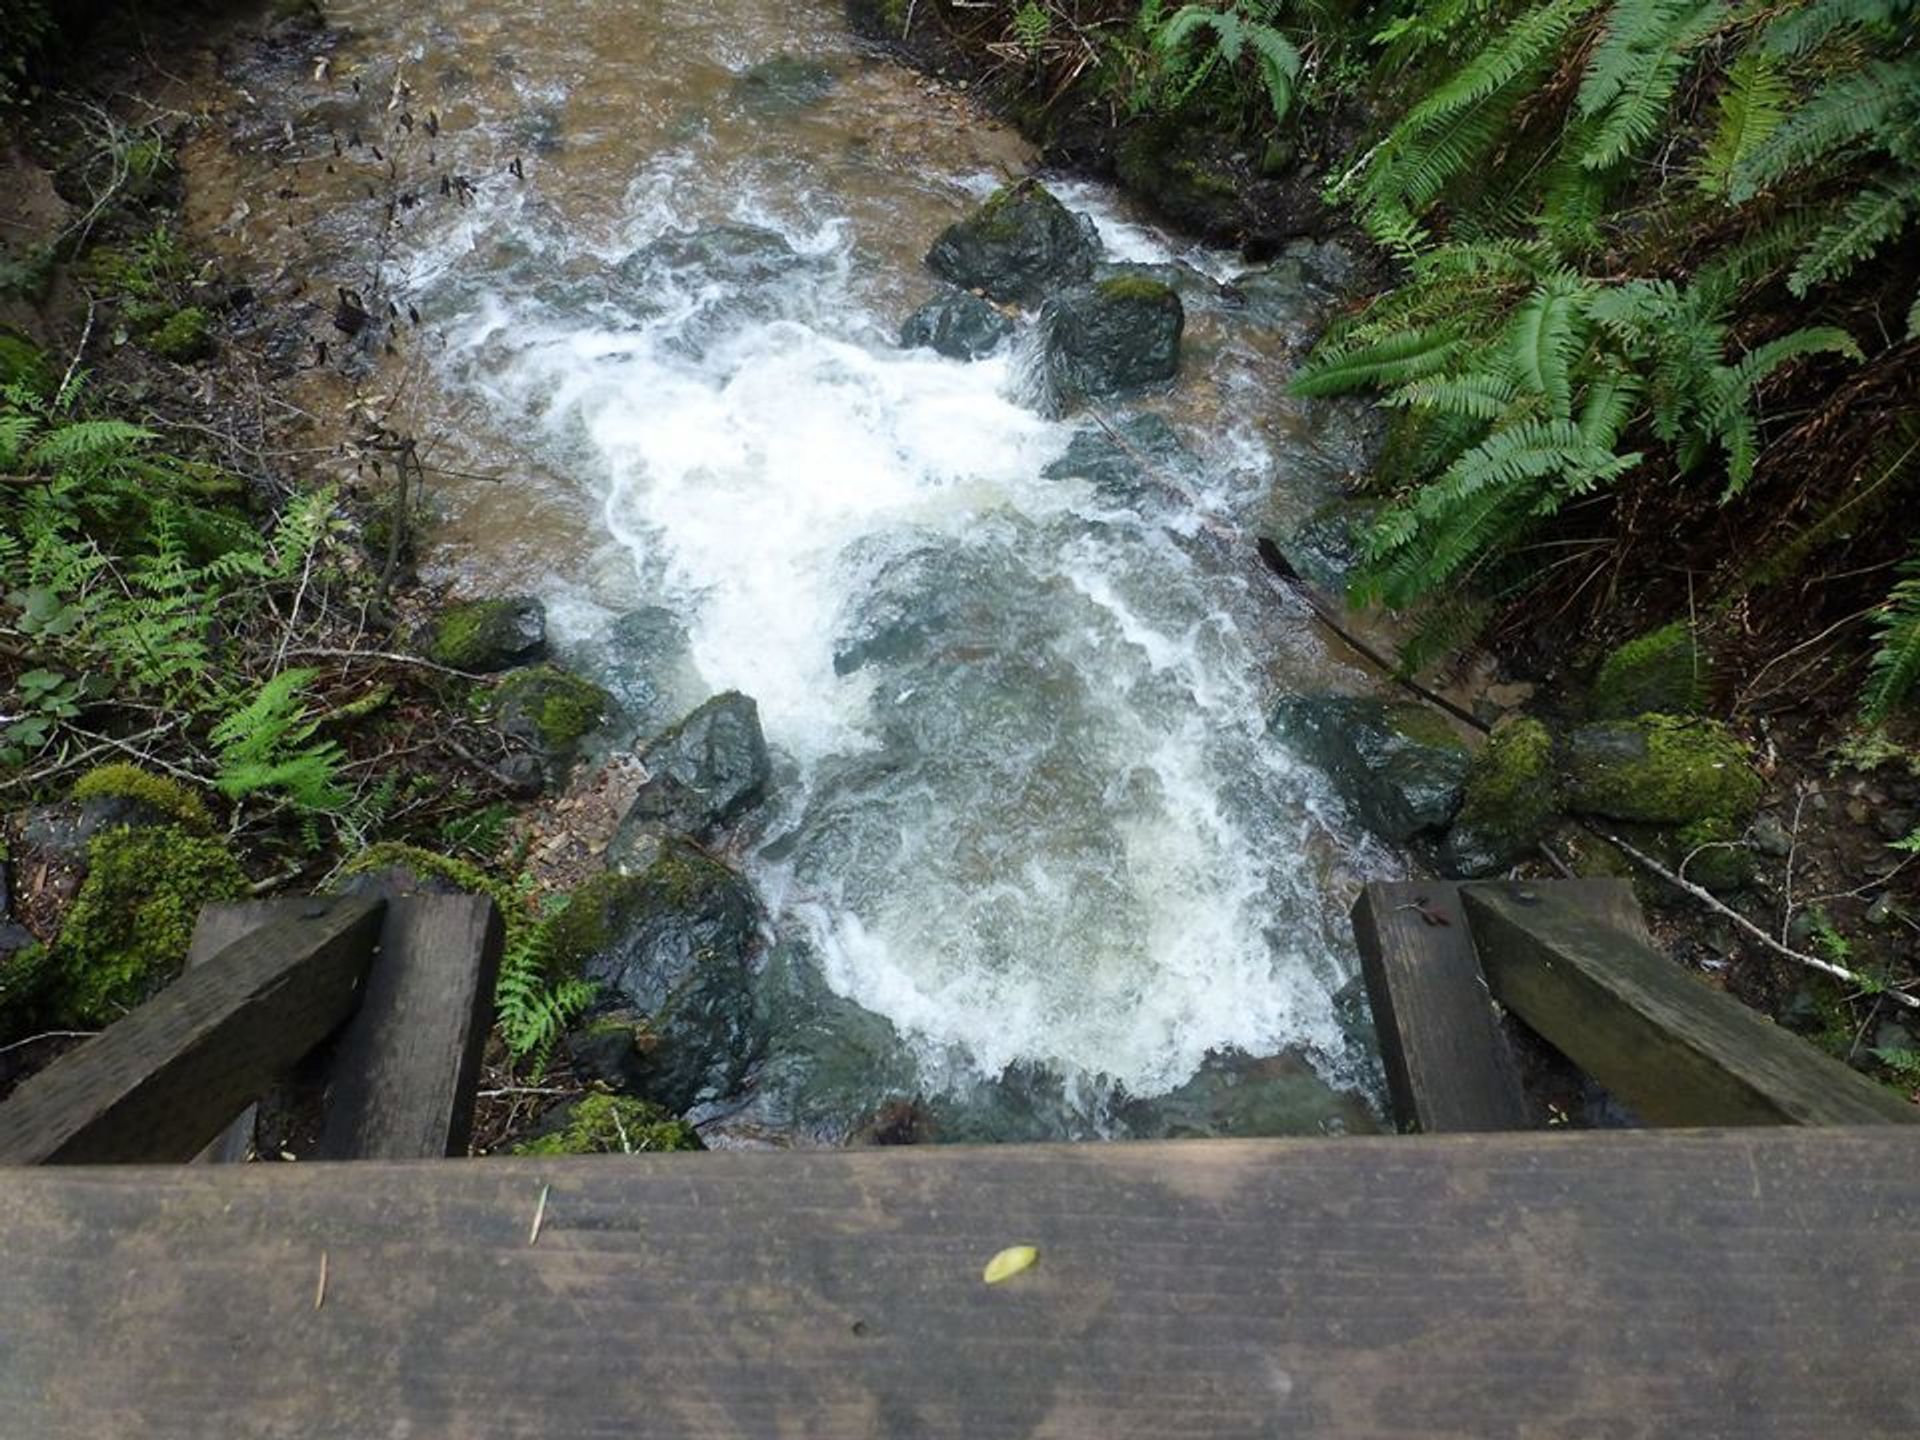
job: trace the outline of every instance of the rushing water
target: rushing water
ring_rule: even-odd
[[[444,481],[435,570],[470,591],[538,590],[579,662],[598,667],[649,726],[725,688],[754,695],[779,762],[779,791],[742,860],[767,903],[780,956],[816,967],[832,991],[888,1019],[902,1039],[883,1091],[905,1055],[913,1089],[962,1092],[1003,1075],[1052,1077],[1056,1114],[1020,1133],[1099,1133],[1116,1092],[1151,1097],[1183,1084],[1211,1050],[1302,1051],[1331,1073],[1353,1059],[1332,998],[1350,974],[1342,908],[1352,871],[1376,866],[1308,771],[1265,733],[1276,696],[1355,681],[1263,579],[1246,535],[1266,515],[1307,511],[1355,451],[1339,416],[1278,399],[1290,356],[1331,298],[1324,253],[1286,260],[1233,304],[1212,282],[1240,273],[1235,257],[1175,245],[1095,186],[1061,181],[1056,192],[1094,217],[1111,260],[1187,264],[1188,342],[1178,386],[1101,417],[1123,427],[1144,411],[1164,417],[1185,447],[1130,480],[1088,478],[1082,461],[1099,421],[1043,418],[1026,397],[1019,346],[970,365],[896,347],[899,319],[935,288],[919,261],[933,235],[1029,159],[1019,140],[848,40],[833,5],[552,0],[509,8],[477,0],[340,0],[329,71],[240,77],[236,134],[300,157],[280,204],[203,194],[207,222],[256,253],[297,232],[308,262],[362,274],[380,210],[363,144],[397,113],[434,114],[438,135],[410,135],[394,164],[476,177],[472,203],[409,206],[380,266],[431,337],[416,418],[448,470],[509,477]],[[748,276],[630,260],[651,240],[724,222],[749,222],[783,234],[798,261]]]

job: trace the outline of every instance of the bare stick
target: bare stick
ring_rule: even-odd
[[[1719,900],[1704,888],[1680,876],[1617,836],[1607,832],[1595,831],[1653,874],[1689,895],[1721,916],[1731,921],[1768,949],[1787,959],[1845,981],[1864,992],[1884,994],[1907,1008],[1920,1009],[1920,999],[1893,988],[1879,985],[1854,971],[1821,958],[1794,950],[1776,940],[1764,930]]]

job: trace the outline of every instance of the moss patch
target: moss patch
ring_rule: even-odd
[[[649,1102],[608,1094],[591,1094],[566,1109],[563,1128],[515,1146],[514,1153],[521,1155],[569,1155],[688,1151],[704,1149],[695,1131],[660,1107]]]
[[[210,316],[200,306],[185,306],[173,311],[145,332],[141,340],[144,347],[157,356],[182,363],[207,358],[213,351]]]
[[[504,730],[518,734],[552,754],[567,754],[604,720],[612,701],[602,688],[555,666],[543,665],[510,674],[495,691],[495,700]]]
[[[427,657],[450,668],[474,671],[502,670],[537,659],[544,648],[544,615],[537,603],[521,596],[470,601],[449,606],[425,628],[420,645]]]
[[[1716,721],[1646,714],[1637,720],[1582,727],[1568,739],[1566,771],[1568,802],[1574,810],[1620,820],[1684,826],[1715,819],[1742,827],[1750,822],[1762,792],[1761,778],[1751,769],[1751,750]]]
[[[245,876],[225,843],[175,825],[140,829],[114,829],[95,837],[88,849],[88,873],[53,947],[50,1004],[61,1023],[102,1026],[145,1001],[183,967],[197,915],[204,903],[241,898],[248,891]]]
[[[1487,873],[1512,863],[1533,850],[1550,828],[1560,804],[1552,735],[1539,721],[1523,716],[1511,716],[1498,724],[1468,770],[1462,803],[1447,840],[1454,868],[1469,874]]]
[[[452,889],[471,894],[484,894],[493,899],[509,926],[525,909],[518,895],[507,885],[470,862],[402,842],[381,842],[362,851],[342,866],[341,873],[348,876],[367,874],[389,869],[404,869],[422,880],[437,881]]]
[[[1098,282],[1095,289],[1104,298],[1112,301],[1151,304],[1162,304],[1177,297],[1171,287],[1150,277],[1134,275],[1120,275]]]
[[[1700,713],[1705,707],[1708,661],[1687,624],[1678,620],[1620,645],[1605,658],[1594,680],[1590,697],[1590,710],[1599,719],[1622,719],[1647,714],[1687,715]]]
[[[141,806],[192,830],[204,832],[211,829],[211,818],[201,798],[180,783],[128,763],[114,763],[97,767],[81,777],[72,788],[72,799],[82,802],[100,799],[125,800]]]

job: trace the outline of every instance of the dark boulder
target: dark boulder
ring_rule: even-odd
[[[641,757],[650,774],[621,823],[614,842],[616,852],[631,849],[634,840],[647,834],[684,834],[707,840],[763,802],[771,779],[771,761],[754,701],[736,691],[713,697],[642,748]]]
[[[1468,770],[1461,806],[1441,848],[1441,867],[1450,874],[1467,879],[1491,875],[1533,856],[1558,817],[1560,790],[1551,735],[1539,721],[1514,714],[1498,724]]]
[[[492,673],[535,662],[544,657],[547,647],[546,617],[543,602],[529,595],[467,601],[448,606],[423,629],[417,640],[419,650],[430,660],[454,669],[477,673]]]
[[[1162,1096],[1125,1102],[1117,1114],[1131,1138],[1232,1138],[1326,1134],[1374,1134],[1380,1126],[1362,1096],[1333,1088],[1301,1057],[1289,1053],[1257,1058],[1236,1050],[1210,1053],[1192,1078],[1177,1089]]]
[[[1086,279],[1091,273],[1099,250],[1090,223],[1074,215],[1037,181],[1027,180],[998,191],[968,217],[947,228],[930,249],[926,262],[937,274],[966,290],[978,290],[996,301],[1035,303],[1050,289]]]
[[[576,669],[606,690],[618,708],[628,734],[650,735],[662,729],[704,694],[689,652],[687,631],[678,617],[666,607],[646,606],[618,616],[598,635],[569,656]]]
[[[754,992],[759,913],[753,890],[740,875],[689,845],[669,839],[644,871],[634,875],[606,874],[578,890],[560,919],[564,925],[554,944],[579,960],[580,975],[597,984],[604,1009],[629,1027],[634,1055],[629,1063],[609,1054],[605,1063],[626,1078],[628,1087],[675,1112],[734,1094],[762,1050],[764,1032],[755,1009]]]
[[[1445,829],[1459,807],[1472,758],[1464,742],[1438,714],[1422,705],[1351,697],[1296,697],[1278,704],[1269,727],[1310,763],[1321,768],[1367,828],[1396,844]]]
[[[1014,323],[991,303],[965,291],[949,291],[928,302],[909,316],[902,326],[899,339],[902,348],[929,348],[948,358],[970,361],[992,353],[1015,331]]]
[[[1173,289],[1160,281],[1124,275],[1073,289],[1048,302],[1040,314],[1040,329],[1045,372],[1051,397],[1057,405],[1068,408],[1087,400],[1122,394],[1174,378],[1178,370],[1181,338],[1185,323],[1184,306]]]

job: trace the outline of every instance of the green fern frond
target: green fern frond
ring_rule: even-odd
[[[1509,335],[1510,352],[1523,380],[1548,399],[1553,415],[1564,418],[1570,413],[1572,392],[1571,361],[1585,321],[1584,305],[1592,288],[1582,277],[1567,269],[1554,275],[1517,309]]]
[[[1697,46],[1723,23],[1728,9],[1722,0],[1619,0],[1609,12],[1605,36],[1595,48],[1577,98],[1578,113],[1595,123],[1580,152],[1580,166],[1590,170],[1607,169],[1644,145],[1662,128],[1673,96]]]
[[[1787,282],[1792,294],[1804,297],[1814,286],[1842,278],[1905,230],[1909,221],[1920,208],[1920,171],[1861,190],[1851,197],[1838,216],[1821,229],[1802,254]]]
[[[151,430],[122,421],[103,419],[70,422],[48,432],[27,452],[26,460],[31,465],[48,469],[94,463],[123,455],[138,445],[156,438]]]
[[[1900,577],[1875,617],[1876,648],[1870,662],[1868,680],[1861,696],[1861,717],[1870,724],[1882,721],[1911,697],[1920,681],[1920,555],[1901,564]]]
[[[1716,126],[1704,149],[1700,166],[1700,184],[1711,194],[1726,196],[1736,172],[1778,127],[1786,114],[1792,91],[1776,60],[1761,47],[1749,47],[1730,65],[1719,98]]]
[[[1890,61],[1874,61],[1857,72],[1823,86],[1756,145],[1733,173],[1730,195],[1737,202],[1743,202],[1809,166],[1857,143],[1882,140],[1913,124],[1920,111],[1920,56],[1911,55]]]
[[[1868,30],[1892,33],[1911,20],[1915,9],[1914,0],[1816,0],[1779,16],[1764,31],[1764,46],[1773,54],[1785,57],[1804,55],[1816,49],[1835,36],[1849,31]]]
[[[1386,388],[1440,372],[1462,349],[1460,337],[1446,329],[1415,330],[1352,349],[1335,349],[1309,360],[1291,382],[1291,393],[1302,396],[1329,396],[1369,388]]]

